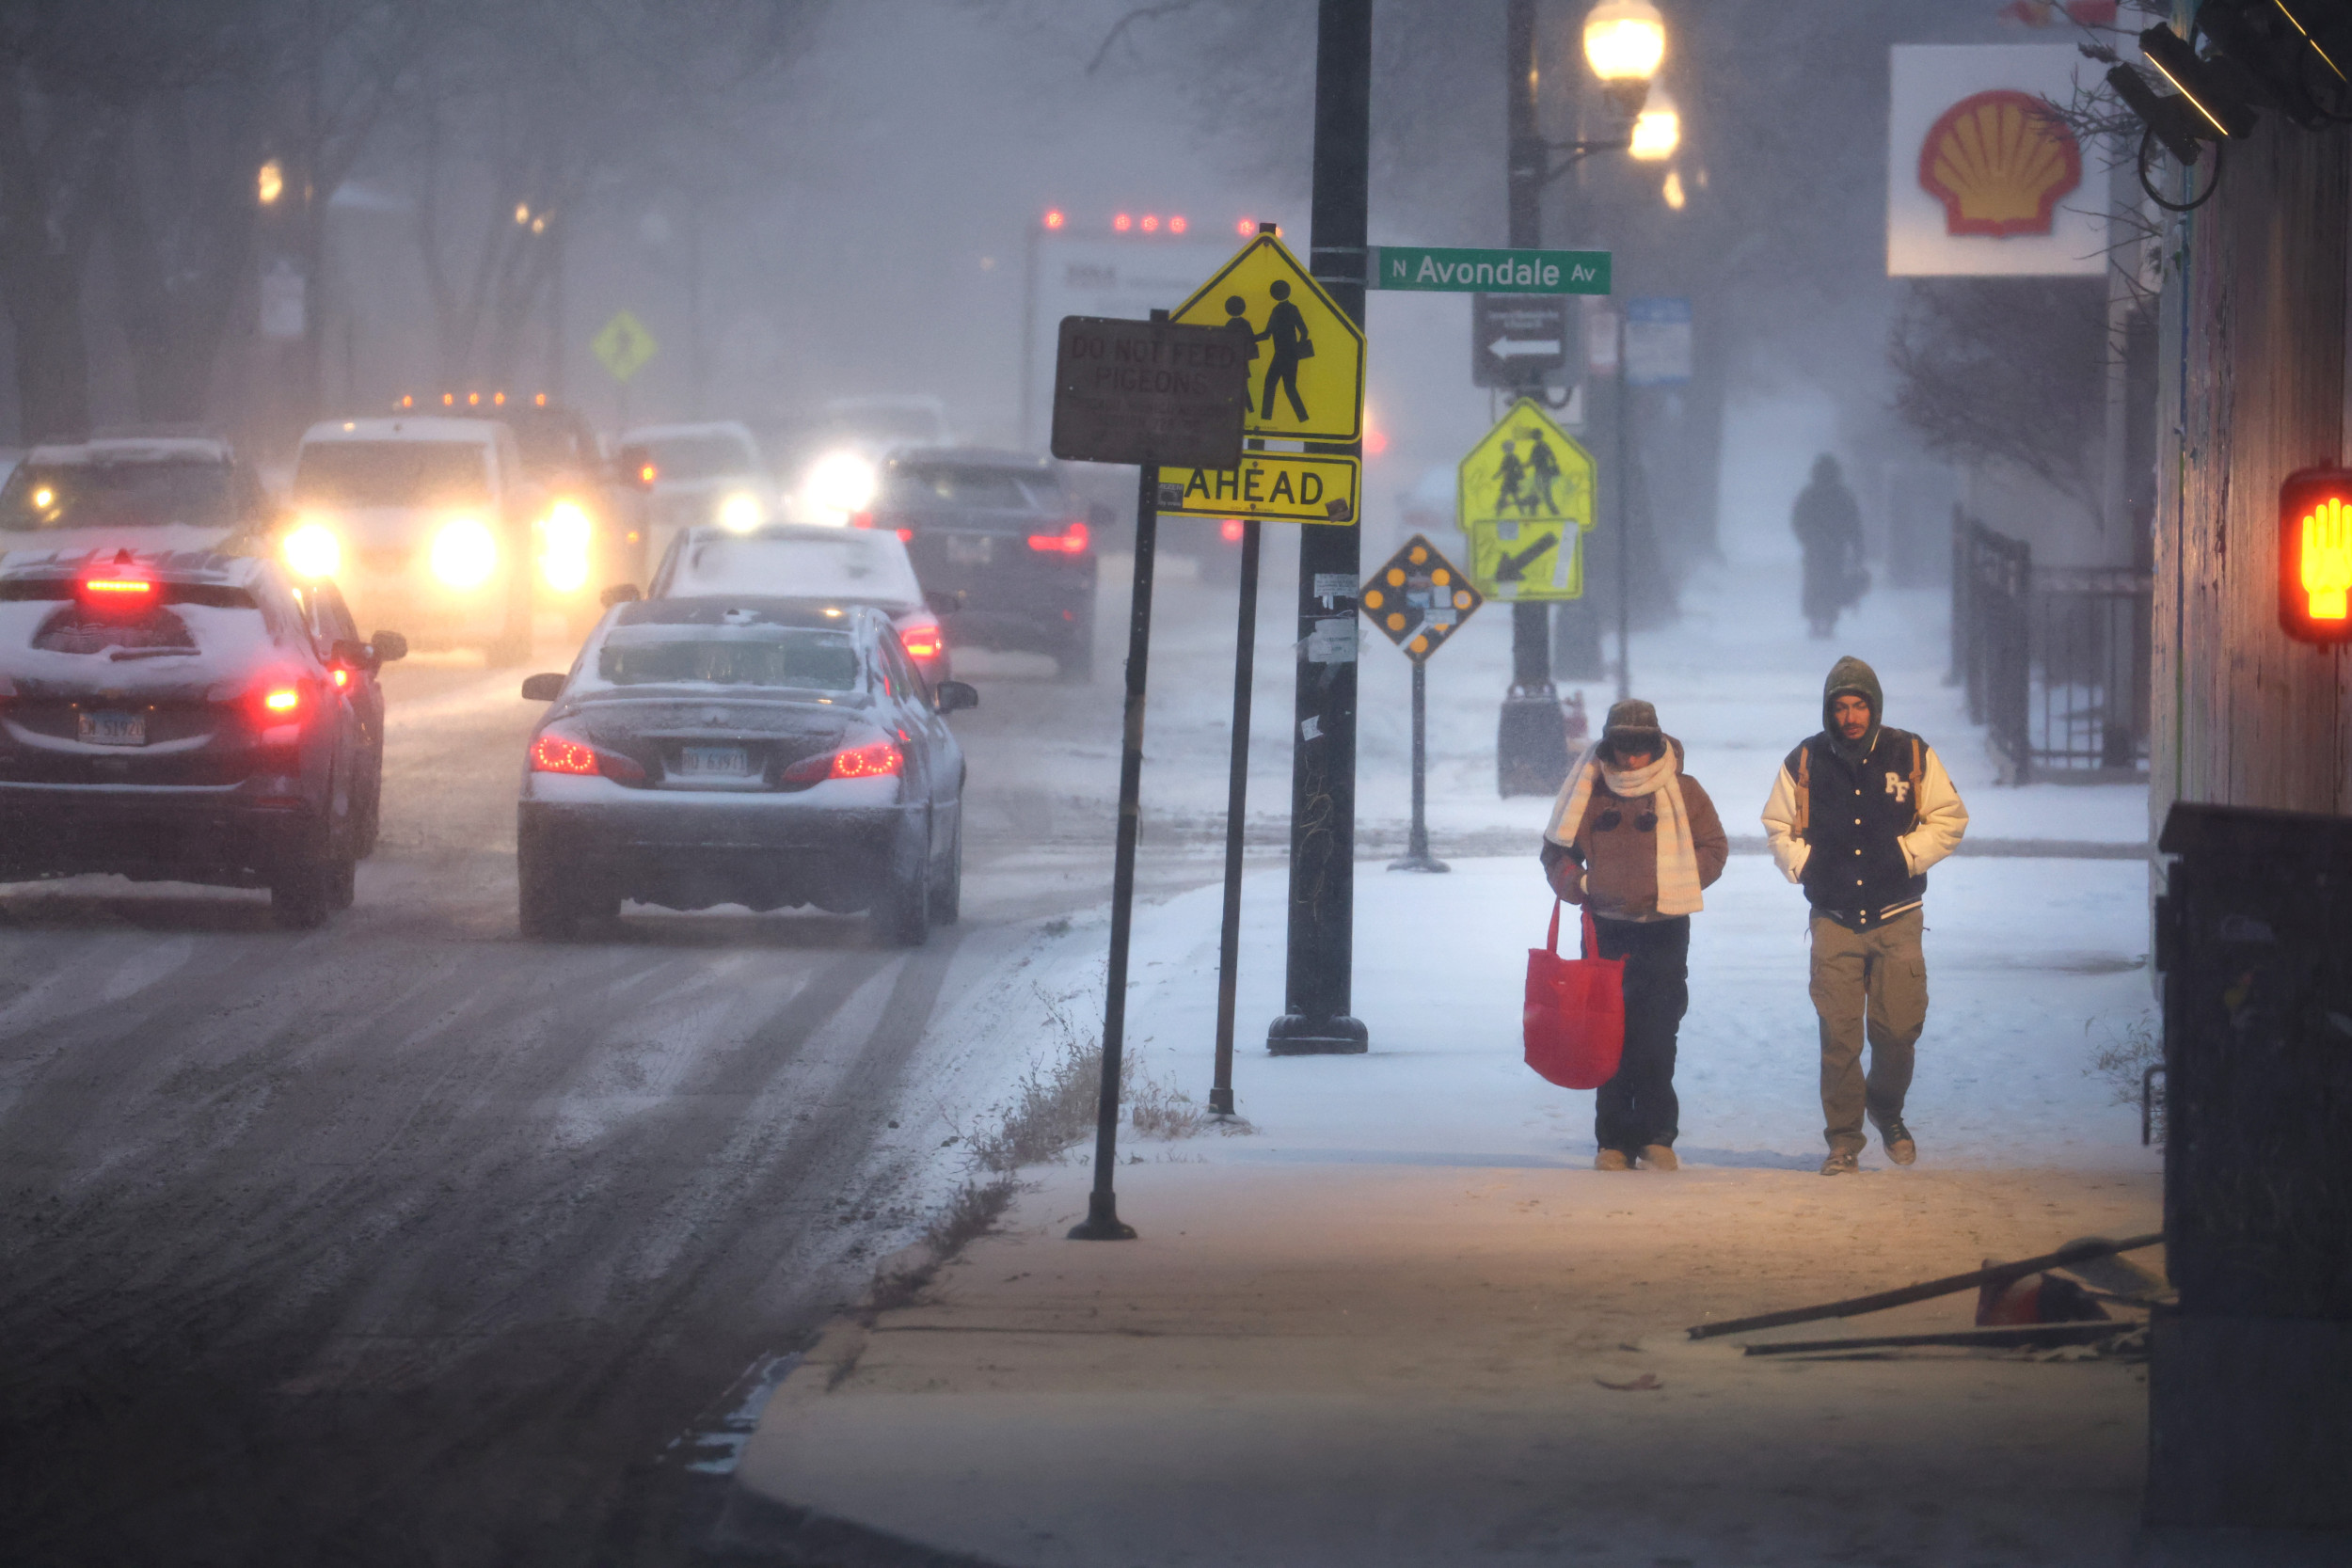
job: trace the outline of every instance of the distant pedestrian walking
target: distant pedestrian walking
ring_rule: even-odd
[[[1815,459],[1810,483],[1798,496],[1792,510],[1792,527],[1804,549],[1803,611],[1816,639],[1832,637],[1840,612],[1858,602],[1869,584],[1861,562],[1864,544],[1858,506],[1851,491],[1843,484],[1837,461],[1825,452]]]
[[[1820,1091],[1829,1152],[1822,1175],[1857,1171],[1866,1115],[1894,1163],[1908,1166],[1916,1157],[1915,1141],[1902,1118],[1929,1001],[1921,937],[1928,869],[1950,854],[1964,834],[1968,815],[1932,749],[1918,736],[1883,726],[1881,685],[1868,664],[1851,657],[1839,658],[1824,683],[1823,731],[1801,743],[1785,760],[1761,816],[1772,855],[1788,880],[1803,885],[1810,907],[1811,995],[1819,1020]],[[1867,1076],[1861,1065],[1866,1037],[1870,1053]]]
[[[1677,1168],[1678,1101],[1673,1084],[1679,1023],[1687,1009],[1690,915],[1703,908],[1702,890],[1721,877],[1728,855],[1728,840],[1707,791],[1681,771],[1683,746],[1662,733],[1652,704],[1629,699],[1611,707],[1600,741],[1580,758],[1556,801],[1540,856],[1548,879],[1560,898],[1585,907],[1594,917],[1599,958],[1626,959],[1624,1041],[1618,1071],[1596,1093],[1597,1169]]]
[[[1310,417],[1297,387],[1297,365],[1315,353],[1301,310],[1289,300],[1290,285],[1278,279],[1269,286],[1269,293],[1275,301],[1265,329],[1255,334],[1256,340],[1270,341],[1270,361],[1264,379],[1260,420],[1272,419],[1278,384],[1284,390],[1295,420],[1303,422]]]

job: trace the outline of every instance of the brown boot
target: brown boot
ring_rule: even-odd
[[[1602,1148],[1595,1157],[1594,1169],[1603,1171],[1627,1171],[1632,1167],[1625,1152],[1613,1148]]]
[[[1675,1171],[1679,1169],[1678,1160],[1670,1146],[1652,1144],[1644,1147],[1639,1155],[1639,1162],[1644,1167],[1663,1171]]]

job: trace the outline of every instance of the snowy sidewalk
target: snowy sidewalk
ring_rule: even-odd
[[[915,1543],[923,1551],[1008,1564],[1394,1564],[1486,1560],[2122,1564],[2135,1548],[2144,1387],[2130,1365],[1984,1358],[1784,1364],[1684,1339],[1688,1323],[1859,1292],[2043,1250],[2080,1235],[2156,1229],[2158,1162],[2090,1060],[2098,1043],[2146,1020],[2144,868],[2133,862],[1983,860],[1939,868],[1930,894],[1931,1015],[1912,1104],[1922,1164],[1824,1181],[1800,898],[1761,858],[1737,859],[1694,922],[1692,1012],[1682,1035],[1683,1172],[1592,1172],[1591,1096],[1549,1088],[1518,1061],[1518,975],[1549,906],[1529,857],[1420,878],[1359,866],[1357,1004],[1373,1043],[1362,1057],[1267,1057],[1261,1033],[1279,1006],[1281,874],[1248,883],[1237,1091],[1252,1132],[1156,1143],[1123,1133],[1120,1211],[1142,1234],[1135,1243],[1068,1243],[1089,1184],[1083,1158],[1038,1171],[1001,1232],[977,1241],[916,1303],[838,1324],[783,1386],[737,1472],[745,1543]],[[1145,1074],[1203,1098],[1214,1012],[1217,891],[1210,887],[1138,911],[1130,1037]],[[1038,991],[1052,995],[1100,972],[1101,927],[1080,925],[1032,962]],[[1970,1296],[1864,1320],[1856,1333],[1966,1325]]]

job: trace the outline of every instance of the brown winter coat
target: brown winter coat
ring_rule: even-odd
[[[1555,891],[1571,904],[1589,904],[1595,917],[1632,921],[1657,920],[1656,831],[1643,832],[1638,819],[1655,810],[1648,797],[1627,801],[1612,793],[1604,777],[1596,779],[1583,817],[1568,847],[1545,843],[1541,861]],[[1728,858],[1728,840],[1710,798],[1694,779],[1684,773],[1679,778],[1702,888],[1719,879]],[[1618,819],[1613,827],[1601,827],[1601,819],[1613,810]]]

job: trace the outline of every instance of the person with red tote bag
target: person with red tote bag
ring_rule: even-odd
[[[1556,896],[1581,909],[1587,932],[1585,975],[1584,1017],[1592,1020],[1591,981],[1605,981],[1605,962],[1621,962],[1622,1043],[1618,1062],[1596,1094],[1597,1170],[1677,1169],[1678,1102],[1673,1082],[1679,1022],[1687,1009],[1690,915],[1703,909],[1702,890],[1719,879],[1728,857],[1728,840],[1709,797],[1682,768],[1683,745],[1662,732],[1653,705],[1631,699],[1612,706],[1599,739],[1573,767],[1554,806],[1540,859]],[[1531,952],[1531,1064],[1534,1048],[1537,954]]]

